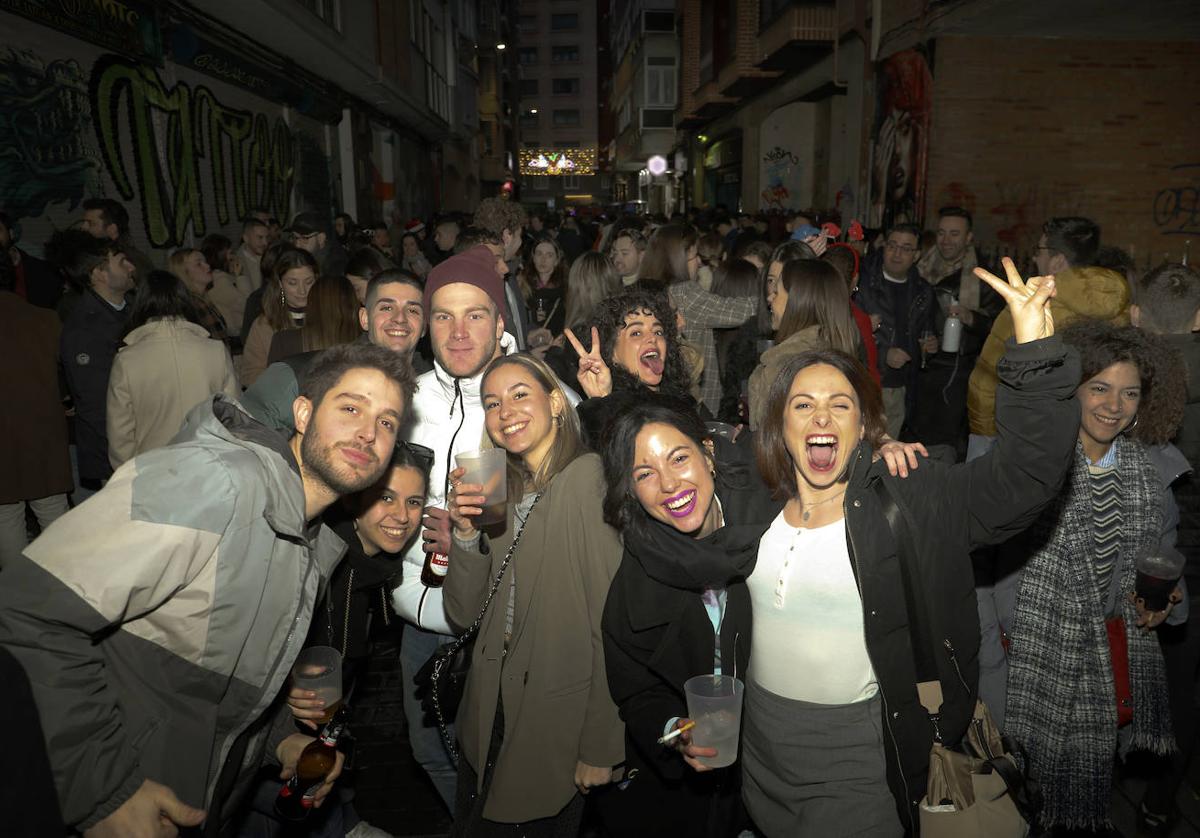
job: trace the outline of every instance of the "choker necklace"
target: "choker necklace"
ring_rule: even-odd
[[[831,502],[845,496],[845,488],[841,492],[834,496],[812,504],[806,509],[802,506],[802,521],[806,522],[810,519],[812,508]]]

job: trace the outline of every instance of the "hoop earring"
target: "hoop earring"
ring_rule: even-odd
[[[1136,427],[1140,418],[1140,414],[1135,414],[1134,421],[1126,428],[1121,432],[1124,434],[1131,434]]]
[[[560,413],[553,416],[553,423],[555,426],[560,428],[564,426],[565,422],[564,416]]]

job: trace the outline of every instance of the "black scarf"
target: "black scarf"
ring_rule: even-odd
[[[698,592],[708,588],[723,588],[735,581],[747,578],[755,567],[760,539],[779,510],[774,504],[758,504],[748,510],[739,509],[735,503],[724,503],[725,524],[708,536],[697,538],[647,516],[626,534],[625,549],[654,581],[676,588]],[[725,479],[718,475],[716,496],[723,496],[732,501],[736,495],[750,491],[744,484],[745,474],[735,474]]]

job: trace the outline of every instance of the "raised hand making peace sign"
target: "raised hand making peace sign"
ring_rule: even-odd
[[[975,274],[990,285],[1006,302],[1013,321],[1014,337],[1018,344],[1031,342],[1054,335],[1054,323],[1049,301],[1056,293],[1054,276],[1032,277],[1023,281],[1012,260],[1006,256],[1001,260],[1007,276],[1007,282],[980,267],[974,269]]]
[[[586,395],[591,399],[609,395],[612,391],[612,378],[610,368],[601,355],[599,333],[596,327],[591,328],[591,348],[587,352],[569,327],[565,331],[565,335],[579,356],[577,378]]]

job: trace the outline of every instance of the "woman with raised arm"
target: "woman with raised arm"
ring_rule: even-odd
[[[453,540],[444,591],[445,614],[460,629],[480,620],[465,689],[455,723],[461,751],[453,836],[497,836],[575,836],[579,830],[585,794],[611,781],[613,769],[624,761],[623,729],[606,682],[600,619],[609,586],[622,557],[618,533],[604,522],[596,499],[604,493],[599,457],[585,452],[574,411],[549,367],[529,354],[515,354],[494,360],[483,375],[481,389],[487,433],[496,446],[508,452],[509,483],[506,521],[482,535],[473,522],[484,504],[483,486],[462,483],[463,468],[451,472]]]
[[[969,551],[1017,535],[1053,497],[1070,460],[1080,410],[1072,397],[1079,377],[1078,358],[1055,336],[1048,302],[1054,291],[1053,278],[1021,279],[1011,261],[1005,260],[1008,283],[983,271],[979,275],[1007,299],[1016,331],[1002,366],[999,445],[984,458],[954,467],[928,461],[903,481],[893,479],[871,457],[884,429],[880,391],[860,362],[837,350],[813,350],[790,359],[767,391],[763,427],[755,440],[760,471],[785,507],[762,537],[748,583],[755,623],[743,716],[743,799],[760,832],[770,837],[806,834],[865,834],[896,837],[916,830],[935,732],[947,746],[959,742],[975,706],[979,628]],[[937,727],[920,699],[901,567],[910,567],[918,620],[928,631],[942,691]],[[895,504],[912,548],[901,555],[886,512]]]

